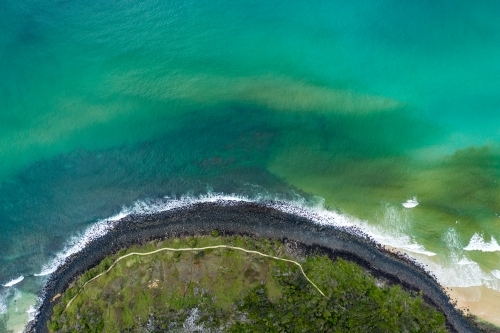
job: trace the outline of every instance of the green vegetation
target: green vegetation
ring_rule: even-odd
[[[213,332],[395,332],[445,332],[444,316],[425,303],[420,295],[404,291],[398,286],[390,286],[376,279],[359,266],[341,259],[333,261],[320,254],[306,256],[302,251],[274,240],[235,236],[224,237],[213,234],[209,236],[171,239],[149,243],[144,246],[135,246],[107,258],[76,280],[62,296],[55,299],[54,313],[48,325],[51,332],[186,332],[202,331]],[[92,281],[80,292],[85,283],[110,267],[120,257],[131,252],[149,252],[165,247],[180,248],[213,246],[222,244],[234,246],[300,262],[306,274],[328,297],[321,295],[294,264],[236,250],[223,248],[184,252],[168,251],[145,256],[129,256],[116,263],[108,273]],[[66,308],[67,304],[76,295],[74,301]]]

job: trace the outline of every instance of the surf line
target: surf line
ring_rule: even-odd
[[[25,277],[21,275],[21,276],[8,282],[8,283],[1,285],[6,288],[7,288],[15,285],[20,282],[24,280]]]
[[[144,253],[132,252],[117,258],[115,262],[105,271],[99,274],[88,281],[80,288],[78,292],[67,304],[64,311],[66,311],[76,297],[78,297],[88,283],[106,274],[121,260],[133,255],[141,256],[145,256],[154,254],[159,252],[166,251],[201,251],[209,249],[216,249],[221,248],[237,250],[252,254],[256,254],[265,257],[286,262],[292,263],[299,267],[302,274],[307,280],[320,294],[326,298],[328,298],[318,287],[314,282],[309,279],[304,270],[301,264],[296,261],[291,260],[270,255],[256,251],[252,250],[248,250],[240,247],[236,247],[228,245],[217,245],[213,246],[209,246],[197,248],[169,248],[167,247]]]

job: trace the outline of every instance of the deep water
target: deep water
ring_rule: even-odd
[[[485,285],[500,290],[500,93],[500,40],[499,1],[428,1],[405,3],[398,1],[179,1],[134,1],[116,2],[4,0],[0,2],[0,285],[25,275],[26,279],[11,287],[0,287],[0,312],[4,312],[13,288],[39,296],[45,278],[35,277],[70,241],[94,223],[140,201],[218,193],[235,194],[251,198],[281,199],[312,206],[323,200],[325,208],[347,215],[378,232],[386,243],[432,256],[432,268],[444,284],[451,286]],[[415,197],[419,205],[405,209],[401,204]]]

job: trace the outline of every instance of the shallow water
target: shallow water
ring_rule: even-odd
[[[324,200],[325,207],[343,213],[377,232],[392,245],[434,254],[432,268],[449,284],[498,286],[500,223],[500,101],[498,78],[500,74],[500,24],[496,18],[500,4],[491,0],[479,4],[451,1],[404,4],[397,2],[364,1],[362,5],[344,1],[236,1],[230,2],[158,1],[94,4],[71,1],[4,1],[0,2],[0,211],[0,285],[22,276],[28,277],[14,287],[39,295],[44,277],[32,277],[86,227],[142,200],[216,193],[233,193],[251,198],[279,198],[313,206]],[[415,197],[419,205],[407,210],[401,204]],[[459,272],[464,275],[459,281],[452,278]]]

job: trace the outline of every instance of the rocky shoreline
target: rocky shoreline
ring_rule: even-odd
[[[448,329],[453,332],[478,332],[477,328],[455,308],[450,299],[432,275],[403,255],[398,255],[386,250],[356,229],[346,229],[315,224],[306,218],[281,211],[260,203],[236,202],[227,203],[210,202],[195,204],[149,215],[130,215],[119,221],[107,234],[92,241],[80,252],[67,259],[66,263],[62,266],[50,277],[44,290],[44,300],[34,320],[28,326],[26,331],[40,333],[48,332],[47,323],[51,316],[54,303],[50,302],[57,294],[62,293],[75,278],[96,265],[107,256],[131,245],[144,243],[150,240],[197,234],[206,234],[215,229],[224,235],[243,234],[266,238],[284,239],[296,242],[306,247],[308,251],[323,251],[334,257],[340,257],[356,262],[376,276],[382,277],[392,283],[397,283],[408,289],[421,291],[426,301],[445,314]]]

